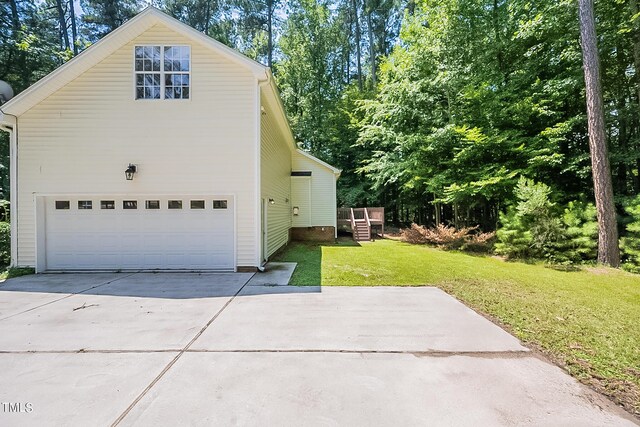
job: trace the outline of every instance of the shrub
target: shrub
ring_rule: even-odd
[[[501,226],[496,232],[497,242],[495,245],[495,250],[496,254],[502,255],[508,258],[529,258],[532,254],[532,238],[531,231],[524,225],[521,217],[517,215],[515,209],[508,209],[506,213],[500,213],[499,219]]]
[[[521,177],[515,191],[518,202],[504,213],[500,215],[501,228],[497,231],[496,253],[512,258],[530,258],[543,259],[558,264],[578,263],[595,259],[597,255],[597,238],[598,230],[595,205],[572,200],[562,212],[550,199],[550,187]]]
[[[621,240],[621,246],[623,258],[623,262],[622,266],[625,270],[637,273],[640,273],[640,196],[639,196],[626,203],[625,208],[625,212],[630,216],[630,221],[626,227],[626,235]]]
[[[476,227],[467,227],[459,229],[441,224],[433,228],[424,228],[425,237],[428,243],[432,244],[445,249],[459,249],[468,241],[469,233],[478,228]]]
[[[409,243],[418,244],[431,244],[447,250],[459,249],[480,252],[488,252],[492,246],[495,233],[487,233],[471,234],[478,227],[468,227],[459,229],[441,224],[434,228],[428,228],[411,223],[411,227],[402,231],[401,236],[401,240]]]
[[[413,244],[424,244],[428,242],[425,236],[425,228],[414,223],[412,223],[410,227],[402,230],[400,234],[400,239],[405,242]]]
[[[469,235],[467,240],[463,246],[461,250],[472,252],[486,253],[490,252],[493,248],[495,242],[496,234],[495,232],[490,232],[486,233],[482,233],[474,234]]]
[[[596,207],[592,204],[578,201],[573,201],[568,203],[567,207],[564,211],[562,218],[563,233],[562,238],[555,246],[555,250],[551,258],[557,262],[564,263],[578,263],[597,259],[598,228]]]
[[[5,267],[9,265],[11,260],[11,250],[10,245],[11,241],[10,234],[10,224],[6,222],[0,222],[0,267]]]
[[[547,258],[554,250],[554,245],[562,238],[562,228],[560,220],[554,214],[555,204],[551,202],[549,196],[552,189],[543,183],[536,183],[532,180],[521,177],[514,192],[519,202],[507,210],[507,213],[500,216],[501,228],[497,234],[498,242],[496,246],[496,252],[511,258]]]

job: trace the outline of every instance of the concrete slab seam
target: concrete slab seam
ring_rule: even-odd
[[[366,354],[411,355],[418,357],[448,357],[459,356],[483,358],[503,358],[508,359],[519,358],[536,357],[536,354],[527,350],[511,351],[454,351],[432,350],[355,350],[329,349],[233,349],[219,350],[197,349],[156,349],[142,350],[130,349],[126,350],[108,349],[83,349],[79,350],[32,350],[14,351],[0,350],[0,354],[120,354],[174,353],[182,352],[187,353],[263,353],[267,354],[271,353],[280,354],[312,353],[325,354]]]
[[[111,425],[111,427],[115,427],[121,423],[124,419],[133,409],[137,404],[162,378],[175,364],[180,358],[189,348],[235,299],[240,293],[251,279],[251,275],[238,290],[223,306],[187,344],[167,365],[137,397]]]
[[[10,315],[0,319],[0,321],[8,319],[43,307],[79,294],[81,294],[90,291],[99,287],[107,285],[129,277],[137,273],[131,273],[119,278],[107,281],[80,291],[70,293],[64,296],[28,309],[21,312]]]

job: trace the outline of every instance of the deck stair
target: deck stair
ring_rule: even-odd
[[[338,208],[338,225],[346,228],[352,232],[354,241],[369,241],[372,237],[372,226],[380,225],[382,229],[382,234],[384,237],[384,208]]]

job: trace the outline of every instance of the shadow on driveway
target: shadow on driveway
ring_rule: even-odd
[[[253,277],[253,273],[177,273],[160,272],[156,273],[67,273],[32,275],[9,279],[0,285],[0,295],[5,292],[15,292],[57,294],[75,294],[130,297],[176,299],[192,299],[226,297],[233,297]],[[279,293],[299,293],[320,292],[320,287],[308,287],[302,288],[291,286],[280,286]],[[256,286],[252,293],[260,292],[271,293],[268,287]]]

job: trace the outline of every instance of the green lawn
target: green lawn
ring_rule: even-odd
[[[493,317],[524,342],[544,352],[578,378],[612,397],[631,411],[640,414],[640,276],[605,268],[573,272],[559,271],[540,265],[505,262],[495,258],[451,252],[389,240],[380,240],[359,245],[345,240],[333,245],[320,245],[293,243],[276,258],[280,261],[291,261],[299,263],[290,283],[297,285],[352,286],[399,285],[431,285],[439,287],[476,309]]]

